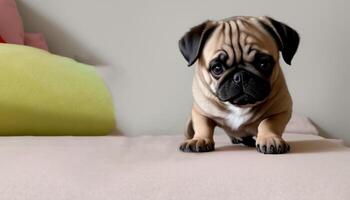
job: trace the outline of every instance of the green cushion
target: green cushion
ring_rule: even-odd
[[[97,74],[94,67],[84,64],[79,63],[71,59],[51,54],[45,51],[30,47],[8,44],[0,44],[0,135],[104,135],[109,133],[114,130],[115,124],[114,110],[111,96],[103,81]]]

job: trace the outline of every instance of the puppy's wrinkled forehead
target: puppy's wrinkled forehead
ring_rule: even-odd
[[[254,17],[233,17],[227,19],[215,22],[216,27],[212,34],[208,40],[202,52],[202,57],[207,67],[211,60],[221,55],[227,55],[226,64],[229,66],[236,64],[247,62],[251,62],[254,58],[255,54],[259,52],[269,54],[278,60],[278,47],[271,36],[266,30],[261,23],[258,18]]]

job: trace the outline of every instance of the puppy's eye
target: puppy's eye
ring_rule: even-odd
[[[213,65],[210,70],[211,70],[211,73],[215,76],[217,77],[224,73],[225,70],[222,64],[218,63],[214,65]]]
[[[259,63],[258,64],[259,66],[258,67],[263,70],[265,71],[266,70],[270,69],[271,65],[270,62],[269,62],[265,60],[264,60]]]
[[[267,75],[269,75],[272,71],[274,64],[274,60],[272,56],[264,54],[257,54],[254,61],[254,65],[258,70]]]

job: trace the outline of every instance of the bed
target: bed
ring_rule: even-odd
[[[150,136],[130,137],[120,136],[74,137],[65,136],[59,137],[0,137],[0,199],[9,200],[21,199],[32,200],[52,200],[73,199],[77,200],[140,199],[160,200],[169,199],[272,199],[294,199],[343,200],[349,198],[350,172],[350,149],[344,146],[341,141],[324,138],[316,135],[307,134],[285,133],[285,139],[291,144],[291,152],[283,155],[264,155],[256,152],[254,148],[230,144],[228,137],[222,134],[215,135],[216,145],[216,151],[207,153],[183,153],[177,150],[179,143],[184,139],[182,135],[168,136]]]
[[[231,144],[227,136],[221,133],[215,134],[216,151],[207,153],[183,153],[178,150],[178,146],[183,140],[183,135],[144,136],[130,137],[113,135],[109,136],[81,137],[64,136],[52,137],[37,136],[13,137],[0,137],[0,200],[115,200],[153,200],[184,199],[188,200],[211,199],[219,200],[228,199],[253,199],[284,200],[295,199],[340,200],[349,199],[350,193],[350,149],[344,146],[341,140],[327,139],[318,135],[318,131],[306,117],[294,116],[288,125],[284,137],[291,146],[291,152],[283,155],[264,155],[256,152],[254,148]],[[109,75],[108,68],[98,68],[108,86],[112,87],[114,78]]]

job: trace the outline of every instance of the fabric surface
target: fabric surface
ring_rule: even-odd
[[[23,44],[24,33],[22,20],[20,15],[17,9],[17,6],[15,0],[0,0],[0,33],[7,43],[18,44]]]
[[[226,135],[215,135],[216,151],[208,153],[183,153],[177,150],[179,143],[183,141],[183,136],[154,136],[132,137],[112,136],[90,137],[0,137],[0,199],[53,200],[71,199],[80,200],[108,200],[112,199],[125,200],[177,200],[181,199],[192,200],[206,199],[225,200],[229,199],[250,200],[262,199],[275,200],[293,200],[297,199],[320,200],[341,200],[348,199],[350,192],[349,188],[350,182],[350,150],[339,143],[318,136],[298,134],[285,134],[285,139],[291,144],[291,152],[283,155],[265,155],[258,153],[255,149],[238,145],[232,145]]]
[[[97,74],[94,67],[79,63],[71,59],[54,55],[39,49],[20,45],[6,44],[0,45],[0,106],[1,110],[0,115],[0,135],[103,135],[112,131],[115,125],[114,110],[112,100],[108,90],[103,81]]]
[[[34,47],[48,51],[49,49],[44,36],[42,33],[24,33],[24,43],[25,45]]]

